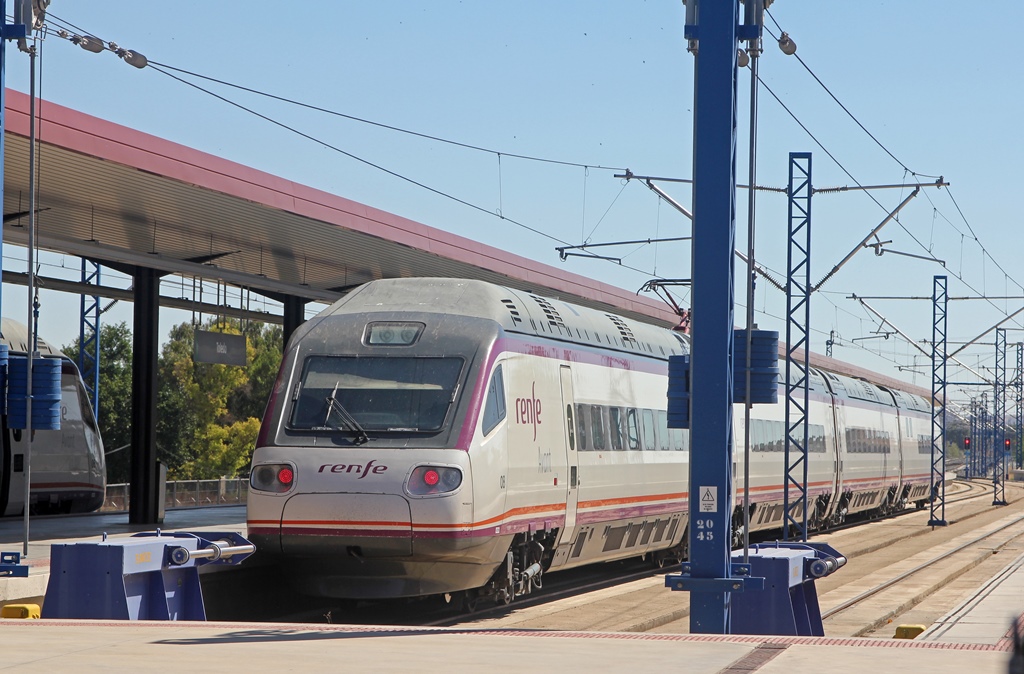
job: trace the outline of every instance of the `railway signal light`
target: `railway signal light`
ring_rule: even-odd
[[[964,440],[964,448],[969,450],[971,442],[971,438],[969,437],[965,437]]]
[[[1004,446],[1006,450],[1009,450],[1011,446],[1011,439],[1007,438],[1005,439],[1004,440]]]

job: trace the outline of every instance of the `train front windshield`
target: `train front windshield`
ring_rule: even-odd
[[[415,432],[436,431],[442,428],[454,399],[465,360],[457,357],[438,357],[310,356],[305,362],[301,381],[294,397],[290,426],[294,430],[340,430],[380,432]]]

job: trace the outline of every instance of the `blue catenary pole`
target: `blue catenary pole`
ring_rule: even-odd
[[[1006,332],[1004,328],[996,328],[996,348],[995,371],[993,425],[993,499],[992,505],[1007,505],[1005,498],[1005,462],[1006,451],[1004,446],[1005,432],[1006,400]]]
[[[812,158],[810,153],[790,153],[788,194],[787,309],[786,350],[785,467],[783,539],[788,541],[791,535],[800,541],[807,542],[807,517],[810,505],[807,498],[809,427],[809,369],[810,293],[811,202],[813,193],[811,176]]]
[[[931,493],[929,526],[946,526],[945,513],[945,418],[947,387],[947,306],[948,302],[947,285],[948,277],[943,275],[936,275],[933,281],[932,375],[931,436]]]
[[[730,594],[713,583],[730,577],[733,440],[732,442],[735,212],[735,177],[737,57],[737,2],[701,2],[698,23],[699,50],[695,59],[693,154],[693,187],[692,310],[691,419],[698,420],[692,427],[689,483],[691,518],[689,537],[691,577],[707,581],[706,588],[695,587],[691,595],[690,629],[692,633],[726,634],[730,632]]]

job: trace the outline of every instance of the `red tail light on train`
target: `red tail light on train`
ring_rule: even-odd
[[[256,490],[277,493],[284,493],[290,490],[294,481],[294,468],[289,464],[263,464],[253,468],[250,477],[250,486]]]
[[[407,486],[408,492],[412,495],[419,496],[443,494],[455,491],[462,483],[462,472],[458,468],[438,466],[418,466],[411,473]]]

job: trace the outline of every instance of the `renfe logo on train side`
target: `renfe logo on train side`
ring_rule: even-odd
[[[530,398],[517,398],[516,403],[517,423],[525,425],[532,424],[533,428],[533,440],[536,440],[537,434],[537,427],[541,422],[541,401],[536,397],[535,390],[535,381],[532,386]]]
[[[318,473],[328,472],[333,473],[355,473],[359,475],[358,479],[363,479],[368,473],[381,474],[387,470],[387,466],[381,465],[374,465],[375,460],[371,460],[364,465],[362,464],[324,464],[319,467]]]

